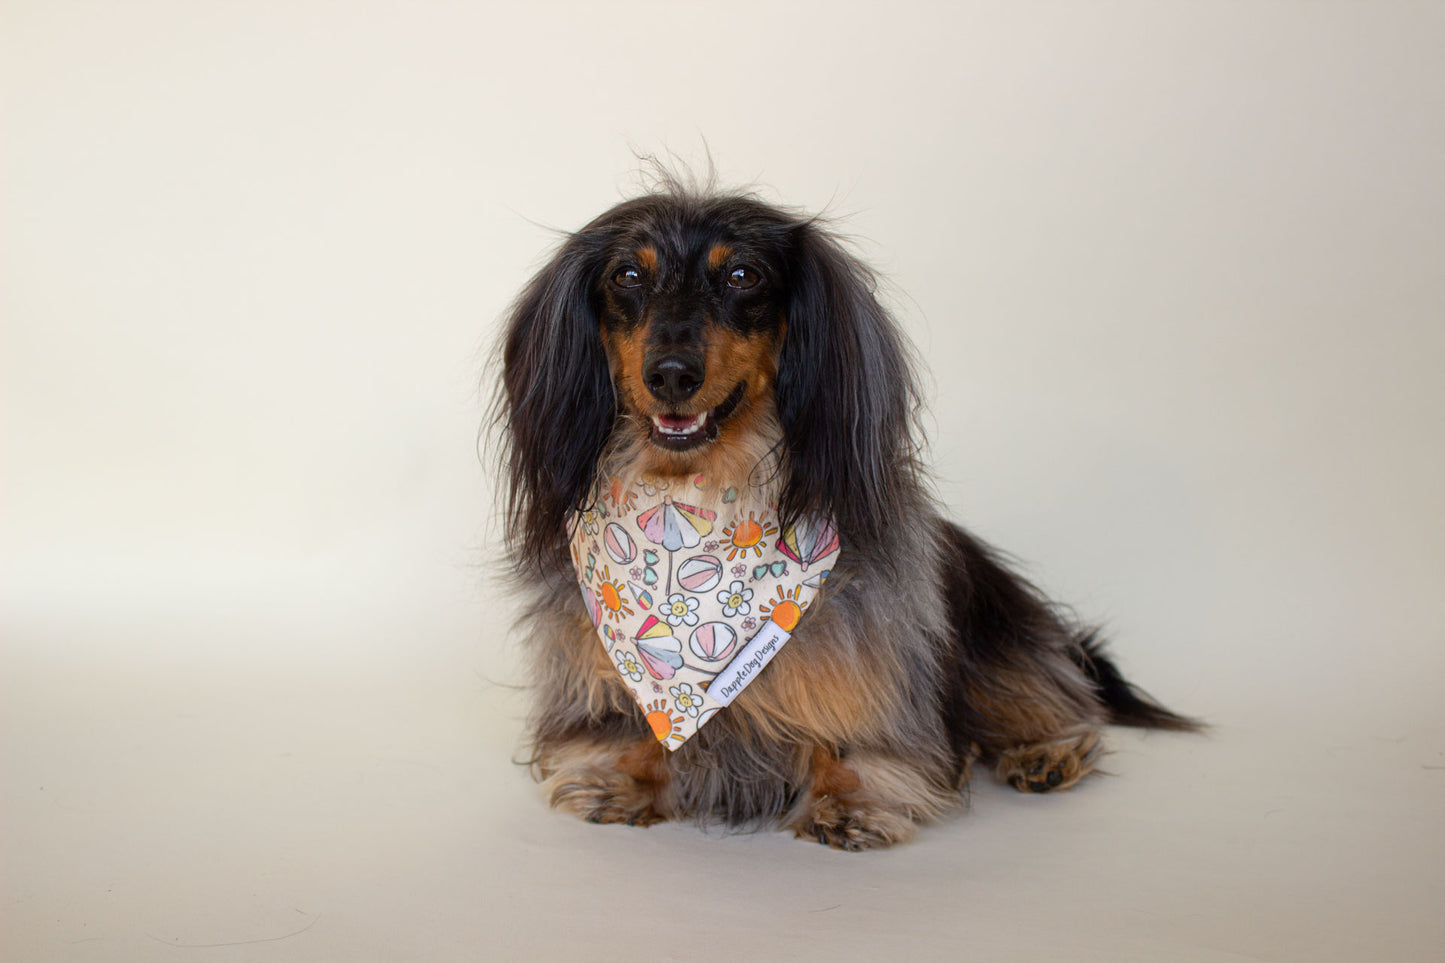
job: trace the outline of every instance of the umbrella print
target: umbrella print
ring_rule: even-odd
[[[839,539],[832,525],[826,520],[820,520],[809,526],[798,524],[786,528],[777,542],[777,548],[789,558],[799,563],[805,572],[809,565],[837,551],[839,547]]]
[[[665,548],[670,552],[675,552],[683,548],[693,548],[699,545],[704,537],[712,532],[716,512],[676,502],[669,496],[664,496],[663,503],[639,515],[637,521],[648,540]]]
[[[600,626],[602,619],[601,605],[595,594],[587,585],[583,584],[581,587],[584,601],[589,617],[595,627]]]
[[[648,616],[636,638],[638,654],[649,674],[660,680],[670,680],[683,664],[680,640],[672,636],[670,627],[653,616]]]

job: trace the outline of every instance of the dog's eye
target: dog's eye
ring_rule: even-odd
[[[632,288],[640,286],[642,282],[641,274],[638,268],[631,266],[621,268],[615,272],[611,279],[613,284],[621,288]]]
[[[730,287],[744,290],[753,288],[759,284],[761,280],[760,273],[748,266],[738,266],[729,273],[727,282]]]

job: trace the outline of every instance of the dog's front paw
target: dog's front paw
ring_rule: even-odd
[[[853,852],[882,848],[911,839],[916,831],[916,823],[905,814],[867,803],[851,802],[844,798],[830,796],[815,800],[810,817],[793,828],[799,839],[813,840],[836,849]]]
[[[1103,749],[1098,730],[1089,730],[1080,734],[1047,742],[1016,747],[1001,753],[996,769],[998,777],[1022,792],[1050,792],[1069,788],[1090,772]]]
[[[667,818],[656,809],[654,792],[625,773],[598,769],[587,769],[555,774],[547,780],[548,798],[553,807],[570,811],[592,823],[624,823],[631,826],[650,826]]]

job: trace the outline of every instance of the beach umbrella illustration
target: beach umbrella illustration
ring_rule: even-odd
[[[649,541],[662,546],[670,552],[698,546],[704,537],[712,532],[716,512],[673,501],[670,496],[664,496],[663,503],[648,510],[637,517],[637,523]]]
[[[581,585],[583,599],[590,618],[594,626],[600,625],[602,620],[602,615],[600,603],[595,594],[586,584]]]
[[[638,653],[647,671],[655,678],[661,680],[670,680],[683,664],[680,640],[672,636],[670,625],[650,615],[644,622],[636,638]]]
[[[828,556],[839,549],[838,536],[831,523],[824,519],[816,521],[810,525],[800,523],[785,528],[777,543],[777,548],[789,558],[800,564],[802,570],[806,571],[809,565]]]

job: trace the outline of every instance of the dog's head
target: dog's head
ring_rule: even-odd
[[[632,447],[640,469],[664,474],[715,473],[726,454],[770,435],[779,352],[787,328],[786,273],[787,243],[785,224],[771,209],[737,199],[716,202],[705,213],[654,197],[623,206],[602,219],[613,235],[601,273],[597,299],[599,330],[622,418],[613,428],[647,444]]]
[[[549,565],[562,558],[566,518],[589,500],[604,453],[622,452],[638,471],[745,481],[765,460],[775,481],[784,521],[812,512],[828,514],[846,540],[875,536],[916,471],[912,424],[917,396],[901,337],[874,296],[873,276],[813,219],[804,218],[746,195],[704,196],[673,190],[621,203],[569,237],[518,298],[504,334],[502,391],[498,408],[509,478],[508,521],[513,547],[525,561]]]

